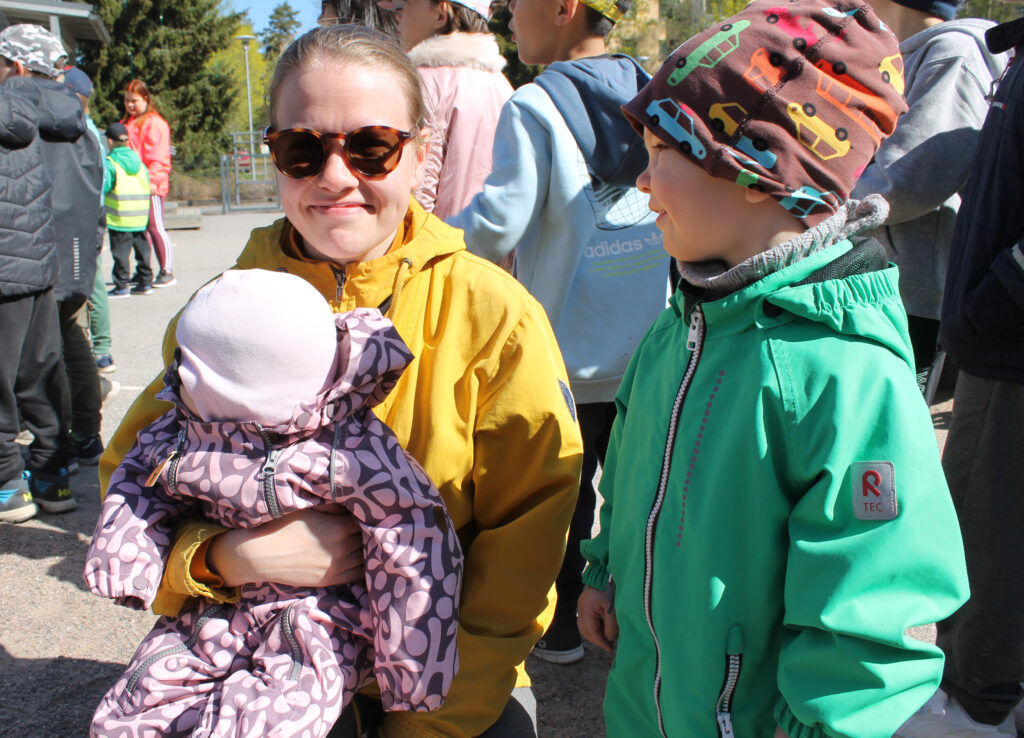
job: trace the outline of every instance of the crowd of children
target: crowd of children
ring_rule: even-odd
[[[564,665],[584,658],[582,638],[615,654],[605,689],[607,735],[809,738],[929,738],[1016,735],[1013,712],[1024,697],[1020,587],[1014,580],[1021,526],[1019,439],[1024,298],[1022,70],[1004,52],[1024,42],[1024,25],[957,20],[950,0],[756,0],[680,45],[651,77],[628,55],[608,54],[605,36],[630,9],[630,0],[511,0],[512,28],[522,61],[548,69],[514,93],[502,76],[484,2],[409,0],[396,19],[397,40],[363,27],[322,25],[291,44],[273,77],[268,137],[287,218],[253,237],[237,266],[195,295],[171,329],[167,373],[139,399],[102,461],[107,494],[85,572],[96,593],[167,613],[97,712],[94,734],[158,723],[172,735],[200,729],[259,736],[277,724],[314,735],[429,735],[536,736],[536,707],[522,663],[527,653]],[[106,128],[105,200],[117,298],[153,289],[145,236],[160,198],[124,124]],[[922,386],[940,348],[949,350],[961,372],[946,455],[941,462]],[[169,644],[198,654],[184,689],[168,700],[169,666],[142,673]],[[265,319],[243,331],[241,311],[271,292]],[[909,637],[909,628],[939,622],[937,645]],[[592,538],[596,469],[601,468],[599,530]],[[394,100],[373,93],[381,77],[397,91]],[[322,19],[338,20],[342,4],[325,1]],[[516,282],[470,252],[512,269]],[[375,678],[382,694],[353,696]],[[139,557],[118,558],[125,535]],[[171,284],[169,247],[160,271]]]

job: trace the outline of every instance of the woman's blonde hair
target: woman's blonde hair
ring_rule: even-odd
[[[367,27],[349,24],[313,28],[289,44],[277,63],[269,88],[269,110],[271,125],[275,122],[278,105],[286,80],[293,71],[310,69],[319,63],[327,61],[356,64],[375,70],[390,70],[399,83],[399,87],[406,100],[413,128],[419,128],[425,124],[425,107],[419,74],[394,38]]]

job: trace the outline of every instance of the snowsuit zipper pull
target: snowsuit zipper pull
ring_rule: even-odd
[[[181,428],[178,434],[176,447],[172,449],[170,453],[151,473],[147,478],[144,486],[151,489],[157,482],[163,472],[173,460],[177,458],[183,445],[185,437],[185,429]]]

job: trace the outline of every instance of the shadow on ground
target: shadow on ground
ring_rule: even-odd
[[[582,661],[568,665],[558,665],[549,663],[532,656],[527,660],[527,668],[532,680],[537,703],[539,736],[565,738],[604,738],[603,706],[604,686],[612,661],[611,655],[589,644],[585,644],[586,655]]]
[[[103,695],[123,672],[124,665],[89,660],[60,657],[36,659],[15,658],[0,645],[0,673],[5,684],[19,683],[18,691],[0,689],[0,715],[6,716],[0,724],[0,737],[23,738],[31,736],[46,736],[50,738],[80,738],[88,735],[93,712]],[[39,637],[46,638],[46,628],[41,627]],[[63,692],[65,698],[55,698]]]

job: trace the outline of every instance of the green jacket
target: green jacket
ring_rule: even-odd
[[[604,704],[608,735],[769,738],[777,724],[791,737],[888,738],[938,687],[944,659],[938,648],[903,635],[906,628],[943,619],[967,599],[968,588],[959,528],[943,475],[929,413],[917,388],[895,266],[860,272],[842,264],[859,260],[861,248],[844,239],[717,301],[685,306],[681,290],[651,327],[633,357],[616,399],[618,408],[601,485],[600,536],[584,544],[586,584],[604,589],[611,577],[620,636]]]

